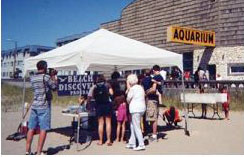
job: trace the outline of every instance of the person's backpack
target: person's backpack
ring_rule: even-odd
[[[109,93],[108,89],[105,84],[106,83],[98,83],[95,88],[94,91],[94,98],[97,105],[102,104],[110,103],[109,102]]]

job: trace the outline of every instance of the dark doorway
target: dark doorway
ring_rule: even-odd
[[[210,80],[216,80],[216,65],[214,64],[210,65],[208,65],[209,77]]]
[[[193,73],[193,52],[185,52],[187,53],[183,53],[183,67],[184,71],[189,71],[192,75]]]

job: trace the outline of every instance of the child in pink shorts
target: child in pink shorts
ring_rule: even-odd
[[[117,108],[116,114],[117,118],[117,134],[116,134],[117,136],[116,141],[119,142],[120,140],[120,132],[122,126],[121,139],[121,140],[125,142],[124,137],[125,133],[126,121],[128,120],[127,117],[127,105],[125,101],[125,97],[124,96],[120,96],[115,99],[115,103],[116,103],[118,107]]]

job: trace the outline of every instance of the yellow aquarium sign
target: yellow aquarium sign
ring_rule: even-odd
[[[188,44],[194,44],[198,45],[205,46],[215,47],[215,32],[211,31],[205,31],[193,29],[192,28],[173,26],[171,26],[167,28],[167,41],[183,43]]]

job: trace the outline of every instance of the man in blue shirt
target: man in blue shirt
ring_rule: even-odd
[[[146,116],[146,120],[152,122],[153,133],[151,141],[157,141],[157,128],[158,112],[159,96],[155,93],[158,91],[161,95],[162,93],[162,87],[161,82],[163,81],[163,77],[160,74],[160,68],[158,65],[154,65],[152,69],[153,71],[153,75],[154,75],[152,79],[153,81],[150,89],[146,91],[147,99],[147,105]]]
[[[145,77],[143,78],[141,83],[145,91],[145,92],[151,88],[152,84],[152,79],[150,70],[147,69],[145,72]]]
[[[26,149],[26,155],[31,154],[31,145],[35,130],[39,125],[40,129],[40,132],[38,144],[37,149],[37,153],[39,156],[42,152],[42,150],[46,137],[47,130],[51,129],[50,128],[51,122],[51,105],[52,95],[51,90],[55,90],[57,86],[57,82],[56,75],[47,75],[47,63],[44,61],[39,61],[37,64],[37,68],[38,72],[30,78],[32,87],[34,92],[34,98],[33,102],[31,106],[31,111],[29,119],[28,127],[29,129],[27,134]]]

